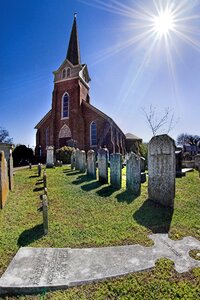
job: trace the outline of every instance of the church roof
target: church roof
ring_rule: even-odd
[[[80,56],[79,42],[78,37],[77,25],[76,18],[76,14],[74,14],[74,20],[70,37],[70,41],[69,42],[67,54],[66,58],[74,65],[80,64],[81,61]]]
[[[123,132],[113,120],[112,118],[111,118],[107,115],[95,107],[89,103],[85,102],[87,101],[82,101],[82,104],[96,112],[97,114],[101,116],[105,119],[111,124],[114,125],[124,136],[124,133]]]
[[[138,137],[131,133],[126,133],[128,134],[125,134],[126,139],[131,140],[140,140],[138,141],[142,140],[142,139]]]
[[[39,129],[39,128],[47,119],[51,114],[52,110],[50,110],[39,122],[34,128],[35,129]]]

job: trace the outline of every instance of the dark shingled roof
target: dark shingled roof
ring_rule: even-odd
[[[141,140],[142,142],[142,138],[140,138],[130,133],[126,133],[128,134],[125,134],[126,139],[137,140]]]
[[[78,35],[76,19],[76,13],[74,16],[74,20],[71,33],[70,39],[68,47],[67,55],[66,58],[74,65],[80,64],[80,55],[79,44]]]

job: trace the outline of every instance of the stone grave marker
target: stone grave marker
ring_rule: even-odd
[[[10,154],[8,164],[8,172],[9,184],[9,188],[12,192],[14,189],[14,184],[13,169],[13,163],[12,150],[10,150]]]
[[[4,151],[0,151],[0,208],[3,209],[6,203],[9,191],[9,184],[8,175],[7,162],[4,155]]]
[[[44,172],[43,177],[44,188],[48,187],[47,186],[47,179],[46,172]]]
[[[87,153],[87,176],[91,178],[96,179],[96,154],[94,150],[89,150]]]
[[[86,169],[86,154],[84,150],[81,150],[79,156],[79,165],[80,171],[81,173],[85,173]]]
[[[121,188],[122,178],[122,158],[120,153],[110,154],[110,180],[111,184],[114,188],[119,189]]]
[[[79,170],[79,160],[80,150],[77,148],[75,151],[75,170]]]
[[[42,195],[42,203],[43,219],[43,226],[45,236],[47,233],[48,235],[48,204],[47,197],[46,195]]]
[[[103,148],[98,151],[98,170],[99,178],[99,182],[104,183],[108,183],[108,150],[105,148]]]
[[[71,170],[74,170],[75,166],[75,150],[73,150],[71,154]]]
[[[46,167],[49,168],[53,168],[54,166],[54,147],[52,146],[47,146],[46,151],[47,149],[47,154]]]
[[[176,172],[175,149],[175,144],[174,140],[170,137],[167,134],[162,135],[154,136],[149,143],[148,148],[148,178],[149,176],[148,185],[148,192],[149,198],[155,202],[167,207],[174,207],[175,189],[175,176]]]
[[[131,192],[135,195],[137,196],[140,195],[141,191],[141,174],[140,161],[140,157],[134,153],[132,151],[132,154],[131,152],[127,161],[126,178],[126,189]]]

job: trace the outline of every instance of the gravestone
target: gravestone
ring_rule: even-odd
[[[122,158],[120,153],[110,154],[110,180],[111,184],[114,188],[119,189],[121,188],[122,176]]]
[[[108,183],[108,150],[105,148],[98,150],[98,168],[99,182],[104,183]]]
[[[53,168],[54,166],[54,147],[52,146],[47,146],[46,151],[47,149],[47,154],[46,167],[49,168]]]
[[[6,203],[8,195],[9,189],[8,171],[7,166],[7,162],[5,158],[4,153],[3,151],[0,151],[0,208],[3,209]]]
[[[13,145],[11,144],[4,143],[0,143],[0,151],[3,151],[4,152],[4,156],[7,162],[7,165],[9,160],[10,154],[11,152],[12,154],[13,149]]]
[[[13,169],[13,163],[12,150],[10,150],[10,154],[8,164],[8,172],[9,184],[9,188],[12,192],[14,189],[14,184]]]
[[[74,170],[75,166],[75,150],[73,150],[71,154],[71,170]]]
[[[126,189],[131,192],[135,195],[137,196],[140,195],[141,189],[141,174],[140,161],[140,157],[134,153],[132,151],[132,154],[131,152],[127,161],[126,178]]]
[[[176,151],[175,151],[176,167],[176,176],[177,178],[182,177],[182,150],[178,150]]]
[[[38,176],[40,177],[41,176],[42,166],[39,162],[38,164]]]
[[[86,171],[86,154],[84,150],[81,150],[79,156],[79,165],[80,171],[81,173],[85,173]]]
[[[75,170],[79,170],[79,160],[80,150],[77,148],[75,151]]]
[[[175,144],[174,140],[170,137],[165,134],[164,135],[160,135],[153,137],[149,143],[148,148],[148,178],[149,176],[148,185],[148,192],[149,198],[155,202],[167,207],[174,207],[175,189],[175,170],[176,166],[175,155]]]
[[[48,235],[48,204],[47,197],[46,195],[42,195],[42,203],[43,219],[43,226],[45,236],[47,233]]]
[[[87,153],[87,176],[91,178],[96,179],[96,154],[94,150],[89,150]]]

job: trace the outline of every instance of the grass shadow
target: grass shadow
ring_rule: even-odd
[[[35,185],[39,185],[44,183],[44,181],[42,180],[38,180],[35,184]]]
[[[139,197],[140,196],[137,196],[132,193],[127,191],[127,190],[124,191],[119,194],[117,196],[116,194],[116,198],[118,202],[126,202],[127,204],[131,204],[135,199]]]
[[[40,187],[38,188],[34,188],[33,191],[36,192],[41,191],[45,188],[44,187]]]
[[[160,205],[148,199],[147,199],[139,209],[133,214],[133,218],[140,224],[151,230],[154,233],[168,233],[170,229],[172,217],[173,217],[173,208],[168,208]]]
[[[38,178],[40,176],[36,175],[33,175],[29,176],[29,178]]]
[[[110,185],[108,186],[106,186],[96,192],[100,197],[110,197],[115,191],[116,193],[116,189]]]
[[[85,174],[83,175],[81,175],[77,177],[78,178],[71,183],[77,185],[78,185],[82,183],[91,181],[94,180],[90,178]]]
[[[94,182],[89,183],[81,186],[81,189],[85,191],[90,191],[98,188],[103,185],[98,181],[94,181]],[[91,180],[93,180],[92,178]]]
[[[28,245],[32,243],[37,240],[38,240],[44,236],[43,224],[39,224],[30,229],[23,231],[20,235],[17,242],[17,245],[23,247]]]
[[[69,170],[69,172],[67,171],[63,171],[64,174],[66,174],[66,176],[72,176],[80,174],[80,171],[78,170],[73,171],[75,170]]]

